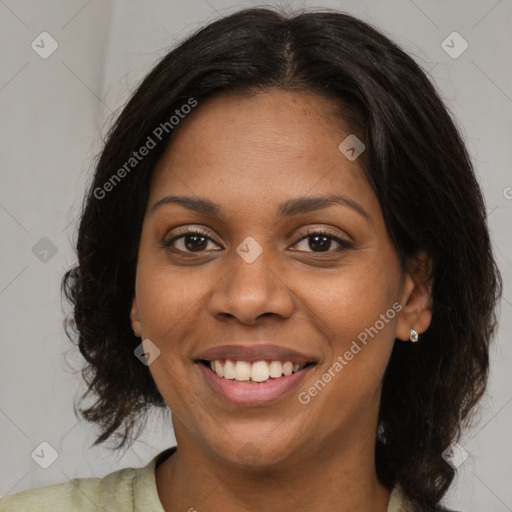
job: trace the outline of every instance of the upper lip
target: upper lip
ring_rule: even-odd
[[[238,344],[236,345],[227,345],[212,347],[198,353],[193,359],[196,360],[205,360],[210,361],[218,359],[229,359],[231,360],[253,362],[263,360],[291,361],[292,363],[303,364],[317,361],[311,354],[298,352],[298,351],[271,344],[256,344],[246,345]]]

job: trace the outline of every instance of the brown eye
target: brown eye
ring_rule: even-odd
[[[347,241],[326,231],[317,230],[309,233],[296,243],[298,244],[307,240],[307,246],[305,246],[311,250],[300,249],[305,252],[312,252],[316,253],[329,252],[336,252],[354,247]],[[330,249],[334,241],[339,246],[333,250]]]
[[[167,241],[163,242],[162,246],[177,252],[192,253],[199,253],[207,250],[208,244],[210,242],[214,243],[212,239],[205,233],[199,230],[189,230]]]

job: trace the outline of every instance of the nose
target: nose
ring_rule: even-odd
[[[249,263],[234,252],[232,265],[228,272],[216,285],[208,300],[208,308],[211,314],[220,320],[235,318],[240,322],[247,325],[255,325],[261,317],[275,316],[284,319],[289,318],[292,314],[294,306],[294,294],[287,284],[285,274],[280,266],[264,250],[257,259]]]

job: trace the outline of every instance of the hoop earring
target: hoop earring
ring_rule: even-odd
[[[414,343],[418,341],[419,337],[418,332],[413,329],[411,329],[410,332],[410,338],[409,338],[411,342],[415,342]]]

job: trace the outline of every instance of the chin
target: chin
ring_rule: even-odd
[[[248,435],[231,436],[224,432],[221,438],[214,441],[206,441],[210,446],[215,455],[222,458],[231,464],[247,468],[262,469],[278,465],[285,462],[300,451],[300,443],[296,435],[290,434],[285,436],[271,435],[252,436]],[[289,440],[294,439],[292,444]],[[246,431],[251,428],[246,427]]]

